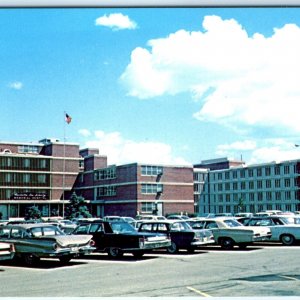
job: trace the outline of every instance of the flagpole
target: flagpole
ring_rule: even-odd
[[[66,135],[66,124],[65,120],[66,112],[64,111],[64,128],[63,145],[63,178],[62,182],[63,188],[62,194],[63,208],[62,216],[64,220],[65,210],[65,151]]]

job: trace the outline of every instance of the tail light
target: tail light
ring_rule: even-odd
[[[14,244],[10,244],[10,252],[15,252],[15,248]]]
[[[95,246],[95,241],[94,240],[90,240],[89,243],[90,246],[93,247]]]

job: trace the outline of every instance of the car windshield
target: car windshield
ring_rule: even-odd
[[[224,220],[224,223],[229,227],[238,227],[243,226],[242,224],[237,221],[233,219],[227,219],[229,220]]]
[[[33,237],[46,236],[63,235],[65,235],[65,233],[63,232],[58,228],[54,226],[49,226],[45,227],[37,227],[31,228],[28,232],[28,233],[30,232]]]
[[[121,233],[129,233],[136,232],[136,231],[133,226],[126,222],[113,222],[111,223],[111,227],[113,231],[113,232],[118,234]]]

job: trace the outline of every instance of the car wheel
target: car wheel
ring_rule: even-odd
[[[72,256],[66,255],[59,258],[59,259],[62,264],[66,264],[69,263],[72,258]]]
[[[167,248],[168,253],[173,254],[179,251],[178,250],[176,243],[172,242],[171,241],[171,245]]]
[[[223,238],[221,241],[221,248],[225,250],[232,250],[234,246],[234,241],[230,238]]]
[[[110,247],[108,250],[108,254],[111,258],[115,258],[122,257],[123,253],[120,248],[114,247]]]
[[[289,246],[294,244],[295,242],[295,238],[291,235],[287,234],[283,234],[280,238],[280,239],[282,243],[283,244]]]
[[[23,257],[23,262],[28,266],[32,266],[36,265],[39,261],[40,260],[39,257],[36,256],[32,254],[28,253],[29,254],[24,254]]]
[[[142,251],[137,251],[132,253],[135,259],[136,258],[141,258],[144,254],[144,252]]]

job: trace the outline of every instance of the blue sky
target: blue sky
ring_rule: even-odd
[[[101,155],[107,155],[109,164],[122,164],[136,162],[155,164],[195,164],[202,160],[224,157],[238,159],[243,158],[247,164],[300,158],[300,149],[293,146],[300,142],[299,98],[300,88],[298,81],[300,69],[300,8],[229,8],[52,8],[0,9],[0,55],[1,141],[35,142],[46,137],[63,139],[65,131],[68,142],[80,143],[81,148],[98,147]],[[64,110],[72,117],[72,123],[66,124],[64,120]]]

